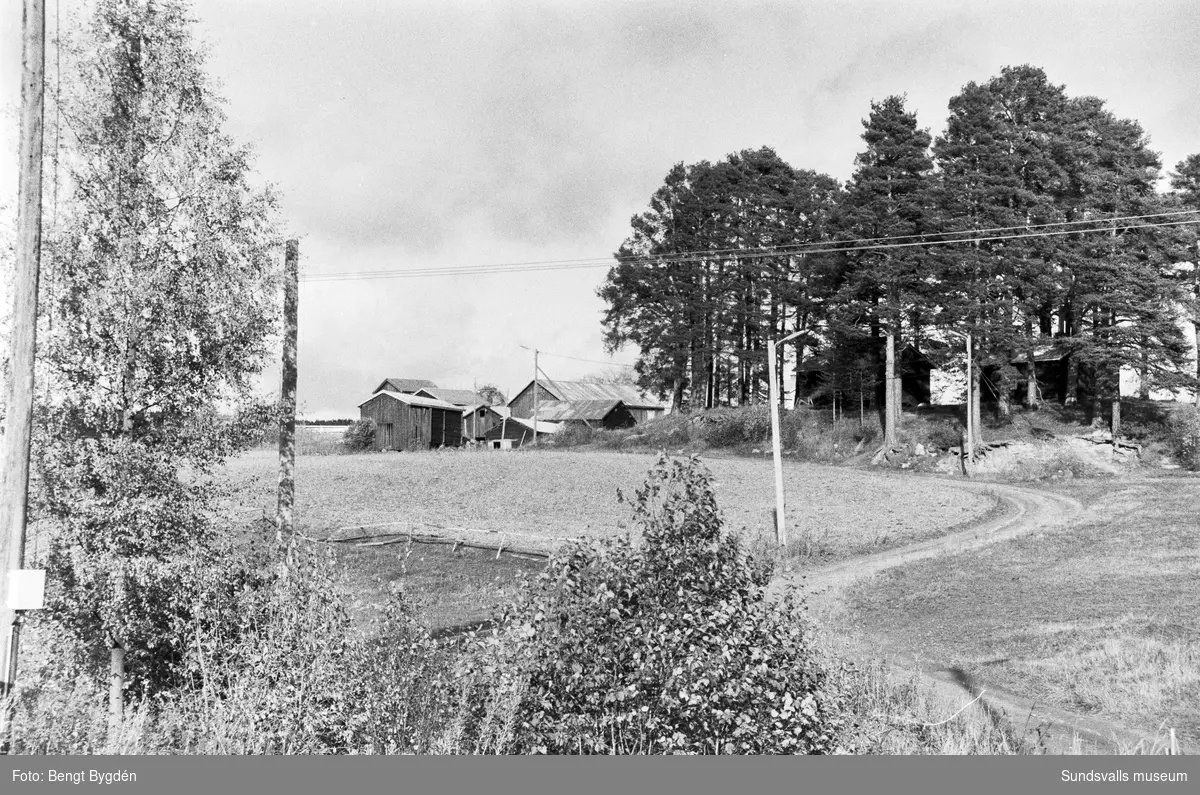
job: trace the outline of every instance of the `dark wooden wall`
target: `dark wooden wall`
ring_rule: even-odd
[[[430,426],[429,446],[434,448],[443,446],[457,447],[462,445],[463,417],[461,409],[446,409],[435,407],[431,408]]]
[[[531,383],[509,403],[509,407],[512,411],[512,416],[528,419],[533,416],[533,391]],[[539,403],[559,400],[547,390],[546,387],[539,382],[537,386]]]
[[[410,406],[381,393],[365,403],[360,408],[360,416],[364,419],[370,418],[376,423],[375,450],[419,450],[428,449],[431,445],[431,409],[427,407]],[[391,426],[389,435],[387,425]]]
[[[639,422],[634,410],[631,410],[623,404],[619,404],[603,418],[603,427],[607,429],[620,429],[632,427]]]
[[[533,431],[525,426],[511,421],[505,422],[501,420],[485,433],[485,438],[489,444],[493,441],[501,439],[513,439],[513,446],[517,447],[527,441],[532,442]]]
[[[500,424],[501,420],[493,411],[483,408],[468,414],[463,414],[463,436],[469,439],[483,439],[488,431],[495,425]]]

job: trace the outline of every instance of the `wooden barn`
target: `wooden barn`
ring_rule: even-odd
[[[539,405],[538,414],[540,420],[548,422],[583,425],[595,429],[620,429],[632,427],[637,421],[634,416],[621,400],[595,400],[594,401],[554,402]]]
[[[374,450],[422,450],[446,446],[462,446],[462,407],[450,403],[412,394],[385,391],[378,393],[359,406],[361,419],[372,419],[376,426]]]
[[[466,407],[463,411],[463,434],[466,439],[477,441],[482,441],[490,429],[510,416],[511,412],[506,407],[483,404]]]
[[[519,447],[524,444],[533,442],[534,436],[534,421],[526,419],[513,417],[506,417],[487,431],[484,438],[488,447],[505,449]],[[541,421],[536,423],[538,435],[556,433],[561,428],[558,424]]]
[[[536,383],[539,411],[543,404],[555,403],[578,403],[596,401],[621,402],[637,423],[662,416],[666,411],[667,405],[644,394],[635,386],[623,384],[604,384],[538,379]],[[529,418],[533,417],[535,381],[530,381],[508,404],[514,417]]]

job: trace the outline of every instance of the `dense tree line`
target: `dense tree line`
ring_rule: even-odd
[[[639,383],[685,409],[756,403],[767,395],[766,341],[800,331],[786,354],[796,362],[793,392],[798,399],[815,389],[863,394],[891,431],[899,421],[899,354],[909,345],[937,364],[963,360],[962,335],[973,335],[976,388],[995,396],[1000,413],[1008,413],[1013,395],[1032,408],[1042,401],[1034,365],[1037,352],[1053,342],[1067,356],[1066,400],[1113,401],[1113,421],[1119,430],[1119,371],[1125,365],[1141,374],[1143,387],[1191,387],[1188,346],[1173,306],[1194,314],[1200,281],[1180,267],[1195,239],[1193,216],[1171,215],[1200,204],[1200,155],[1183,161],[1172,176],[1173,194],[1156,190],[1163,164],[1137,121],[1117,117],[1096,97],[1071,97],[1036,67],[1010,67],[984,83],[969,83],[950,102],[946,130],[935,139],[897,95],[871,104],[852,178],[843,186],[829,176],[789,166],[770,148],[737,152],[719,163],[676,164],[620,248],[599,294],[607,304],[603,323],[608,347],[637,346]]]

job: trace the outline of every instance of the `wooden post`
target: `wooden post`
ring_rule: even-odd
[[[35,368],[37,307],[41,244],[43,129],[45,45],[45,0],[25,0],[23,10],[22,68],[16,268],[12,297],[11,378],[6,387],[6,418],[2,441],[3,471],[0,481],[0,648],[3,652],[0,665],[4,681],[0,685],[0,692],[6,695],[15,684],[19,638],[15,611],[9,609],[10,572],[24,567]],[[7,714],[0,717],[2,723],[7,725]]]
[[[967,442],[965,454],[969,463],[973,463],[975,443],[975,431],[974,427],[975,405],[973,370],[973,343],[972,336],[969,332],[966,336],[967,360]]]
[[[110,685],[108,707],[106,742],[107,753],[114,754],[118,752],[118,741],[123,721],[124,709],[124,649],[118,644],[114,642],[110,651]]]
[[[538,433],[537,429],[539,401],[538,392],[538,383],[537,379],[538,373],[538,350],[534,348],[534,371],[533,394],[533,442],[535,446],[538,438]]]
[[[768,358],[773,462],[776,499],[775,513],[777,542],[780,547],[787,547],[787,538],[781,457],[781,449],[778,386],[776,375],[776,342],[768,339]]]
[[[298,328],[298,239],[287,240],[285,247],[285,286],[284,313],[285,331],[284,336],[279,426],[279,470],[277,516],[277,544],[287,543],[287,562],[290,562],[292,544],[294,537],[294,485]]]
[[[895,405],[896,392],[894,383],[895,375],[895,337],[894,330],[889,327],[886,337],[885,390],[884,389],[886,426],[884,430],[884,442],[885,454],[890,455],[891,451],[898,446],[898,432],[896,420],[897,413]]]

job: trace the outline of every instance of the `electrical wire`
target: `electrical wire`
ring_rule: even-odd
[[[1054,229],[1006,235],[980,235],[981,230],[965,230],[937,234],[970,234],[962,238],[844,245],[858,241],[825,242],[814,244],[809,248],[781,248],[739,249],[734,256],[714,257],[712,252],[697,252],[691,256],[670,255],[626,258],[618,262],[654,264],[697,263],[725,259],[752,260],[795,254],[828,254],[987,242],[1096,233],[1112,233],[1117,227],[1112,225],[1117,221],[1144,218],[1176,216],[1186,214],[1195,216],[1184,220],[1122,225],[1123,230],[1152,229],[1200,223],[1200,211],[1190,211],[1090,220],[1085,223],[1110,225],[1090,228]],[[465,265],[444,267],[301,275],[301,282],[330,282],[398,278],[415,278],[431,276],[476,275],[549,272],[613,266],[615,257],[587,259],[538,261],[481,265]],[[1084,222],[1056,222],[1017,229],[1040,229]],[[906,235],[893,238],[866,238],[861,240],[904,240]]]
[[[883,237],[871,237],[771,246],[692,250],[631,258],[635,260],[651,260],[655,262],[690,261],[709,259],[722,254],[732,254],[743,258],[748,255],[763,253],[781,254],[792,253],[804,253],[815,248],[887,241],[900,241],[918,238],[924,241],[928,238],[949,235],[964,235],[973,238],[983,233],[1087,224],[1112,223],[1117,221],[1136,220],[1199,214],[1200,210],[1192,209],[1157,213],[1117,216],[1070,221],[1048,222],[1043,224],[980,228]],[[488,268],[535,267],[560,265],[586,267],[609,265],[614,256],[534,261],[478,266],[452,266],[448,268],[426,270],[447,270]],[[333,277],[373,276],[401,271],[363,271],[327,275]]]
[[[610,362],[588,359],[560,354],[550,353],[539,349],[538,354],[544,356],[548,356],[589,363],[629,368],[634,368],[634,365],[615,362]]]

